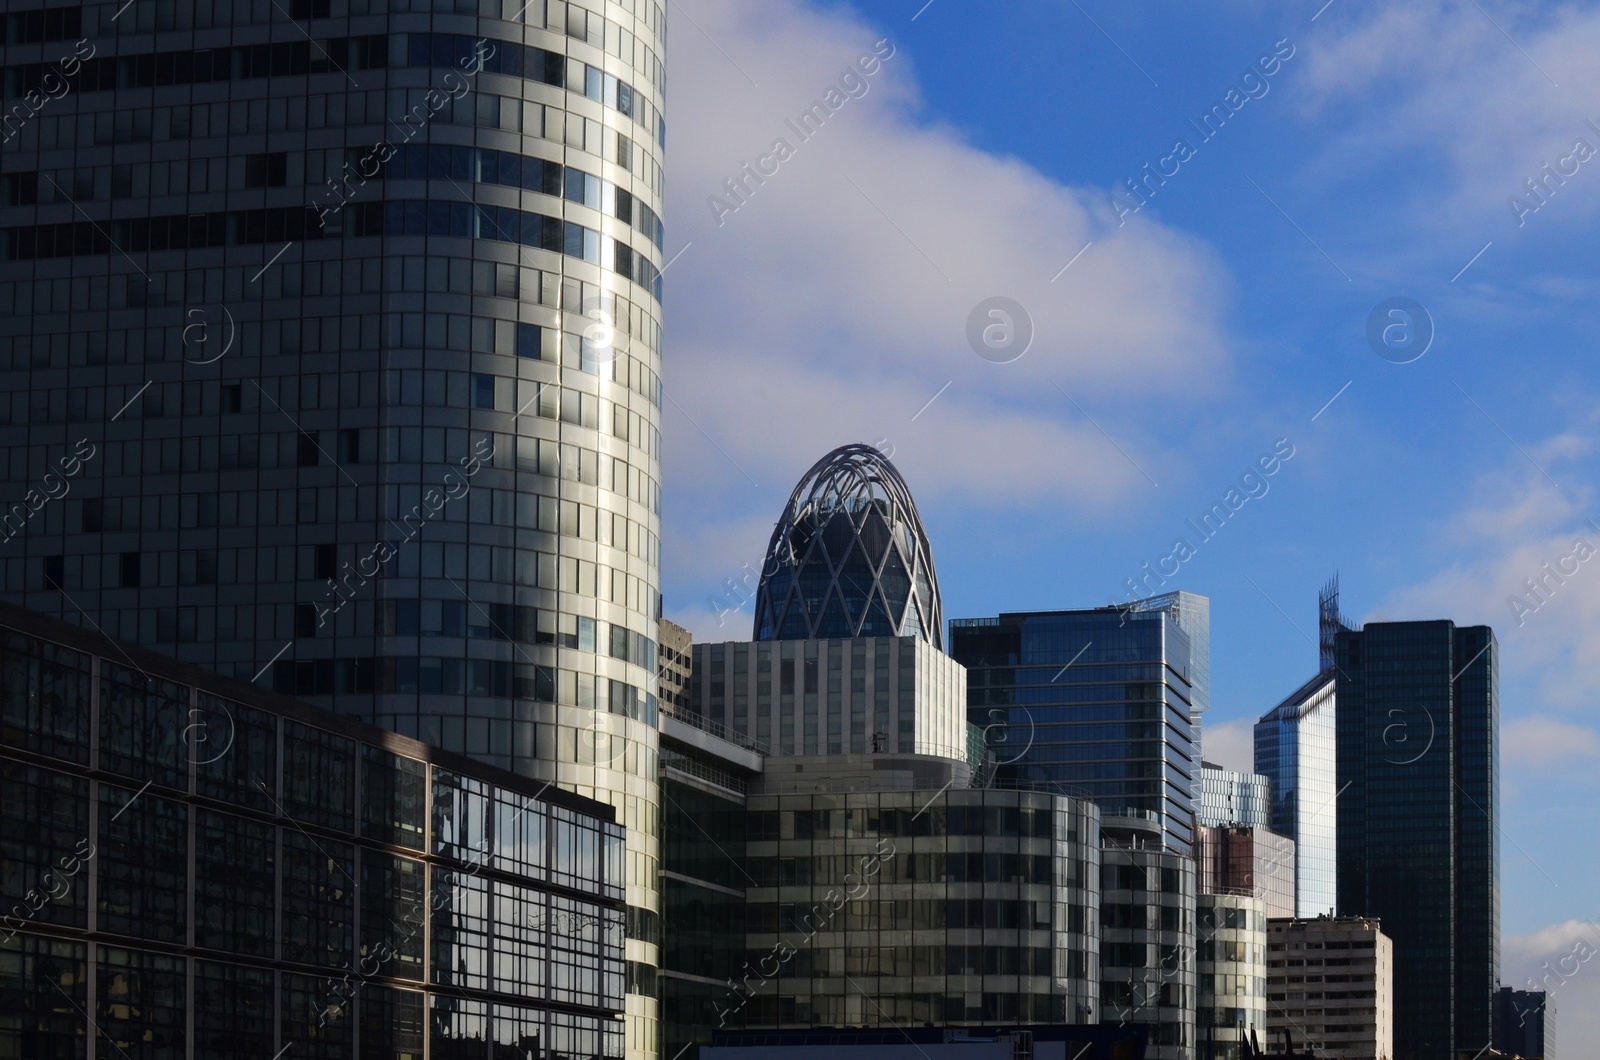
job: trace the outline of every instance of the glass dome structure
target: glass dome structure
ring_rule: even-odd
[[[871,445],[851,444],[833,450],[815,464],[798,482],[771,537],[756,598],[754,639],[781,640],[914,635],[944,650],[942,605],[930,547],[907,484],[885,455]]]

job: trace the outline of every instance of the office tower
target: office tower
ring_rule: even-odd
[[[1127,1025],[1143,1023],[1152,1027],[1147,1056],[1152,1060],[1189,1060],[1196,1055],[1195,1023],[1198,994],[1195,927],[1196,899],[1195,863],[1192,858],[1139,839],[1103,832],[1101,858],[1101,1021]]]
[[[1197,813],[1198,824],[1205,826],[1229,826],[1268,827],[1270,813],[1270,778],[1258,773],[1250,774],[1227,770],[1209,763],[1203,763],[1200,773],[1200,801]]]
[[[1198,994],[1196,1028],[1198,1055],[1224,1060],[1240,1060],[1251,1031],[1261,1040],[1267,1028],[1266,968],[1268,910],[1263,899],[1245,894],[1201,893],[1197,899],[1197,938]]]
[[[560,1043],[569,1056],[623,1057],[625,837],[611,807],[20,608],[0,603],[0,909],[0,1056],[313,1056],[520,1056],[529,1043]]]
[[[1271,919],[1268,926],[1268,1027],[1271,1039],[1280,1040],[1286,1030],[1294,1036],[1296,1046],[1319,1056],[1335,1056],[1352,1060],[1392,1060],[1396,1055],[1397,969],[1394,956],[1395,945],[1376,920],[1356,916],[1324,917],[1309,919]]]
[[[475,758],[613,804],[628,825],[631,922],[647,933],[657,917],[656,657],[658,595],[663,8],[656,0],[551,4],[485,0],[463,16],[456,0],[315,0],[262,4],[146,0],[10,16],[1,61],[9,107],[0,122],[0,433],[14,485],[37,499],[12,508],[3,595],[29,607]],[[628,999],[629,1053],[653,1054],[656,1001],[640,986]],[[656,948],[641,938],[628,940],[631,985],[649,981]]]
[[[1240,895],[1261,899],[1268,917],[1291,917],[1295,915],[1296,852],[1292,841],[1265,828],[1237,826],[1215,827],[1202,825],[1198,829],[1196,855],[1200,895]]]
[[[808,470],[793,491],[770,539],[757,594],[753,640],[777,640],[885,636],[919,636],[942,650],[944,634],[942,609],[931,549],[907,484],[885,455],[871,445],[851,444],[832,450]]]
[[[1268,827],[1294,840],[1296,853],[1296,915],[1305,919],[1333,912],[1337,907],[1337,867],[1336,690],[1334,655],[1336,636],[1350,627],[1340,614],[1338,581],[1335,576],[1319,594],[1319,672],[1258,721],[1254,728],[1255,771],[1269,777],[1272,802]]]
[[[1175,852],[1189,854],[1193,843],[1200,764],[1198,724],[1208,698],[1209,600],[1188,593],[1177,592],[1124,606],[1065,611],[1005,613],[993,618],[954,620],[951,625],[951,654],[968,669],[968,720],[984,730],[987,744],[997,755],[996,784],[1029,785],[1095,798],[1107,821],[1138,821],[1150,826]]]
[[[1543,1060],[1556,1060],[1555,1037],[1555,1009],[1553,997],[1545,991],[1532,991],[1503,986],[1496,991],[1494,1002],[1494,1049],[1502,1053]]]
[[[1332,669],[1313,678],[1257,722],[1254,728],[1255,769],[1268,778],[1271,795],[1270,828],[1296,843],[1296,915],[1305,918],[1331,912],[1337,908],[1337,784],[1335,750],[1335,711],[1336,683]]]
[[[1462,627],[1442,621],[1375,623],[1337,635],[1338,909],[1379,919],[1394,943],[1396,988],[1395,1056],[1410,1060],[1477,1051],[1492,1042],[1492,999],[1498,985],[1499,941],[1498,659],[1493,631],[1486,626]]]

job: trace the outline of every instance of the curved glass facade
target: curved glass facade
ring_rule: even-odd
[[[1197,950],[1198,972],[1197,1045],[1204,1055],[1221,1060],[1240,1060],[1244,1042],[1252,1031],[1259,1042],[1267,1042],[1267,911],[1264,899],[1240,896],[1201,894],[1197,900],[1198,939]]]
[[[1195,862],[1190,856],[1140,844],[1125,845],[1108,841],[1102,851],[1101,1016],[1102,1022],[1147,1023],[1152,1027],[1146,1055],[1153,1060],[1189,1060],[1196,1055],[1194,1031],[1196,988],[1194,913],[1196,908]]]
[[[831,451],[807,472],[794,489],[769,543],[755,606],[754,640],[773,640],[916,636],[944,648],[942,605],[930,547],[908,487],[885,455],[870,445],[852,444]]]
[[[146,0],[75,7],[3,38],[4,99],[0,139],[0,446],[14,483],[38,483],[38,501],[12,505],[0,593],[29,607],[612,804],[627,827],[629,925],[651,924],[658,913],[657,678],[664,5],[651,0],[295,0],[291,3]],[[628,934],[627,1048],[635,1058],[655,1054],[654,939],[642,927]]]
[[[729,1028],[961,1025],[1090,1022],[1098,1007],[1096,925],[1100,873],[1099,814],[1088,801],[1019,791],[932,790],[835,794],[750,795],[746,828],[747,962],[735,988],[716,1000]]]

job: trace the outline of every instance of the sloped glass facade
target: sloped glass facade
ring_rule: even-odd
[[[1254,755],[1256,771],[1270,779],[1269,828],[1294,841],[1296,854],[1296,915],[1305,919],[1334,912],[1337,907],[1337,864],[1336,689],[1335,674],[1331,668],[1313,678],[1254,725]]]
[[[624,987],[636,973],[625,961],[625,840],[611,807],[9,607],[0,610],[0,970],[0,1056],[132,1056],[171,1059],[290,1055],[333,1060],[363,1056],[479,1058],[527,1055],[525,1049],[622,1060]]]
[[[916,635],[942,649],[944,642],[942,607],[931,549],[907,485],[885,455],[869,445],[840,446],[813,466],[795,487],[769,543],[756,600],[754,630],[755,640],[778,640]]]

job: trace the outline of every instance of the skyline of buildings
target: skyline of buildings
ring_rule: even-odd
[[[72,493],[31,520],[0,575],[10,633],[5,701],[8,828],[32,845],[3,859],[17,889],[71,858],[84,890],[10,934],[6,991],[38,1026],[0,1028],[17,1049],[149,1045],[175,1057],[250,1049],[672,1060],[735,1012],[741,1026],[1143,1024],[1151,1060],[1238,1059],[1248,1031],[1270,1023],[1269,916],[1322,904],[1395,924],[1399,1060],[1469,1047],[1490,1024],[1499,968],[1497,670],[1492,630],[1440,622],[1346,626],[1324,592],[1318,675],[1256,725],[1256,776],[1206,768],[1201,726],[1210,701],[1210,600],[1183,590],[1115,605],[946,620],[929,542],[906,481],[877,448],[853,443],[826,454],[799,480],[771,537],[747,641],[702,644],[663,619],[660,592],[665,11],[650,0],[483,0],[310,0],[291,35],[263,8],[161,2],[122,11],[97,3],[9,21],[1,49],[8,100],[45,87],[47,46],[95,41],[73,70],[73,92],[7,125],[0,184],[0,434],[14,478],[67,474]],[[225,718],[229,747],[196,753],[196,726]]]

